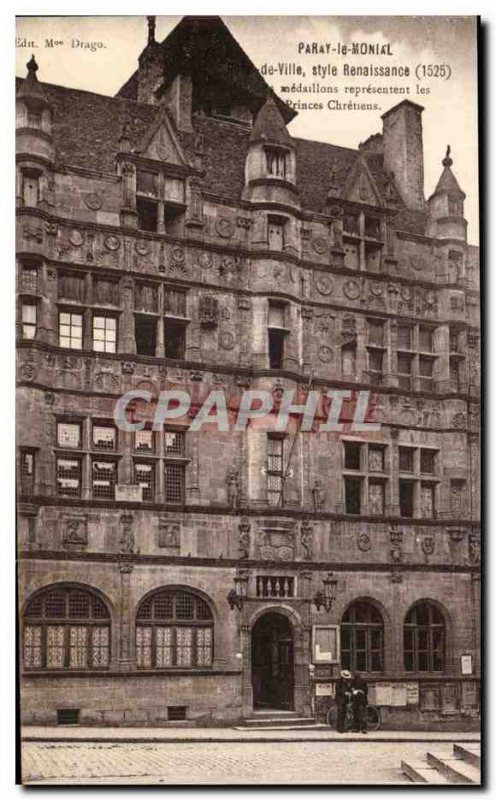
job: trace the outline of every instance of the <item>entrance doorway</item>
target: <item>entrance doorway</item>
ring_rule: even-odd
[[[293,642],[293,628],[288,618],[279,612],[267,612],[255,624],[252,631],[252,665],[253,707],[260,709],[265,708],[293,710],[294,671]]]

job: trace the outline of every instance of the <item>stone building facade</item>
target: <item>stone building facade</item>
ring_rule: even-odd
[[[479,372],[479,250],[467,243],[464,200],[447,151],[435,193],[424,201],[422,107],[405,100],[382,114],[382,129],[355,150],[291,137],[289,124],[295,113],[275,97],[219,18],[184,18],[163,43],[155,42],[153,17],[148,19],[148,39],[136,71],[114,98],[39,82],[34,58],[17,90],[18,470],[18,524],[21,699],[22,721],[36,723],[77,720],[89,724],[227,724],[265,708],[291,709],[303,716],[324,714],[341,664],[364,672],[386,727],[473,726],[477,721],[480,671]],[[127,390],[185,389],[193,400],[192,413],[211,388],[225,391],[233,416],[245,388],[270,390],[276,411],[283,390],[311,388],[325,396],[332,389],[372,392],[378,431],[291,431],[190,432],[184,420],[161,431],[122,432],[114,424],[114,403]],[[138,401],[134,417],[145,418]]]

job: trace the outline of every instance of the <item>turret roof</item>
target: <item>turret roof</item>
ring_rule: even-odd
[[[434,194],[443,193],[465,195],[461,189],[455,176],[451,168],[453,164],[453,159],[450,157],[451,149],[448,144],[446,155],[442,162],[444,168],[434,192]]]
[[[256,117],[250,137],[251,141],[256,141],[260,140],[283,144],[290,144],[291,138],[286,128],[284,121],[273,97],[270,94]]]
[[[38,67],[34,56],[34,54],[26,65],[28,72],[27,76],[20,84],[17,93],[17,98],[22,99],[29,99],[38,101],[40,103],[47,104],[47,98],[44,90],[42,84],[39,83],[36,74]]]

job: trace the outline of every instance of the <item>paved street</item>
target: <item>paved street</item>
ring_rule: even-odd
[[[449,755],[453,745],[443,742],[357,742],[341,740],[324,742],[315,741],[255,743],[247,742],[205,743],[96,743],[71,741],[62,743],[38,742],[22,742],[23,784],[88,784],[123,783],[178,784],[337,783],[397,784],[410,783],[400,770],[401,759],[420,760],[429,748]]]

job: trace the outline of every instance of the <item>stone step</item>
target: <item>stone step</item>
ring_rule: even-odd
[[[324,724],[316,723],[312,725],[284,725],[278,724],[267,726],[253,726],[247,727],[246,725],[234,727],[234,730],[239,731],[260,731],[260,735],[272,732],[282,732],[286,733],[292,731],[299,731],[297,732],[308,731],[329,731],[329,726]]]
[[[312,718],[298,717],[284,717],[278,716],[276,717],[248,718],[243,721],[244,727],[249,728],[286,728],[290,727],[293,728],[314,726],[316,721]]]
[[[428,752],[426,756],[427,764],[436,769],[447,778],[450,783],[471,784],[480,784],[480,771],[475,767],[463,760],[454,756],[448,758],[445,754],[439,755],[435,753]]]
[[[481,764],[480,745],[470,744],[454,744],[453,747],[454,756],[466,762],[480,770]]]
[[[434,767],[430,767],[425,761],[419,762],[406,761],[402,760],[401,763],[401,768],[404,774],[408,777],[415,783],[432,784],[447,784],[448,782],[447,778]]]
[[[275,718],[299,718],[299,713],[292,710],[280,709],[269,709],[267,710],[257,710],[253,711],[250,718],[252,719]]]

